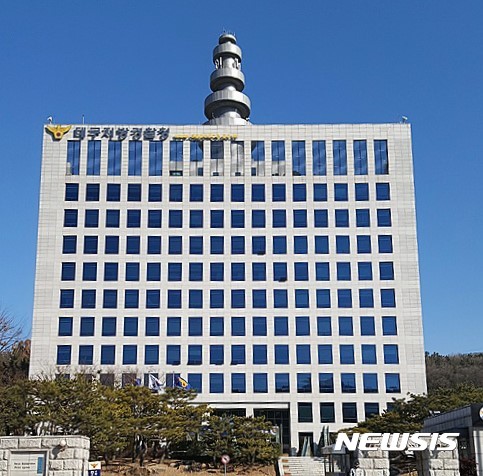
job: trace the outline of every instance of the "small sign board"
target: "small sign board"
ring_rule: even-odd
[[[230,458],[229,455],[226,454],[221,456],[221,460],[222,464],[226,465],[230,462]]]
[[[89,462],[88,465],[88,476],[101,476],[101,462],[99,461],[95,462]]]

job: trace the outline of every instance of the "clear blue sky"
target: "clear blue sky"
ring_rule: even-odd
[[[447,353],[483,351],[482,275],[483,263],[483,185],[483,4],[482,0],[452,1],[391,0],[273,1],[251,0],[242,2],[145,0],[140,2],[117,0],[70,2],[32,1],[3,2],[0,23],[0,302],[29,332],[32,310],[42,125],[50,114],[60,123],[80,122],[83,113],[88,123],[199,123],[203,121],[203,101],[209,90],[208,78],[212,69],[211,52],[223,28],[235,32],[244,53],[243,67],[252,104],[252,123],[292,123],[397,122],[403,114],[412,122],[423,308],[426,350]]]

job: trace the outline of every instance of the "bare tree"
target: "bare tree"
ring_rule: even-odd
[[[14,345],[19,341],[22,332],[20,327],[16,325],[13,318],[11,314],[5,310],[0,310],[0,354],[11,350]]]

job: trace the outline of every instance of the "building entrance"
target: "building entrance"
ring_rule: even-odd
[[[269,421],[278,426],[280,430],[282,445],[282,449],[283,453],[289,453],[290,449],[290,414],[288,409],[254,409],[254,416],[256,417],[263,416]]]

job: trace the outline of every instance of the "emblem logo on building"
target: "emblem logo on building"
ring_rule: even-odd
[[[44,129],[51,134],[54,140],[61,140],[66,133],[70,130],[72,126],[53,125],[49,125]]]

